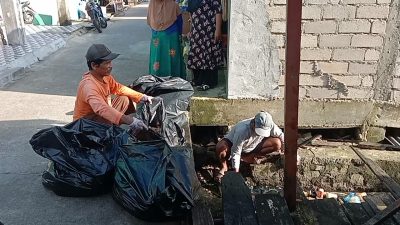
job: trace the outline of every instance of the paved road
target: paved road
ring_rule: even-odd
[[[53,192],[45,189],[41,183],[41,174],[47,164],[47,160],[35,154],[28,143],[33,134],[39,130],[50,126],[69,123],[72,119],[72,113],[76,88],[83,72],[87,70],[84,58],[87,48],[93,43],[104,43],[112,50],[122,55],[114,61],[114,67],[113,71],[117,79],[123,83],[130,83],[140,76],[147,73],[148,51],[150,32],[145,19],[147,8],[143,5],[128,10],[123,18],[114,18],[109,22],[109,26],[102,34],[92,31],[84,35],[71,38],[65,47],[61,49],[46,59],[32,66],[23,78],[0,90],[1,107],[0,112],[0,221],[6,225],[66,225],[79,224],[92,225],[155,224],[138,220],[123,210],[109,195],[89,198],[69,198],[56,196]]]

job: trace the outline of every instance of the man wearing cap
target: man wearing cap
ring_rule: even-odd
[[[85,73],[78,87],[74,111],[73,120],[84,118],[108,124],[128,124],[133,131],[137,131],[143,129],[147,129],[147,126],[139,119],[127,115],[135,111],[134,103],[143,102],[151,103],[152,97],[133,90],[117,82],[113,77],[111,73],[112,69],[112,60],[118,57],[120,54],[112,53],[104,44],[92,44],[89,48],[86,54],[86,58],[89,71]],[[111,95],[117,95],[114,99],[111,100]]]
[[[233,169],[237,172],[239,172],[240,162],[241,160],[248,163],[256,163],[258,158],[264,157],[268,154],[274,152],[280,152],[284,141],[284,134],[280,128],[273,122],[272,117],[269,113],[262,111],[255,115],[255,117],[238,122],[225,137],[218,142],[216,149],[217,158],[219,159],[221,164],[219,174],[215,177],[218,182],[228,169],[227,160],[231,159]]]

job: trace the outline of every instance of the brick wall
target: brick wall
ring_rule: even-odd
[[[373,98],[374,93],[374,80],[377,75],[378,66],[385,40],[385,32],[389,16],[390,0],[303,0],[302,25],[300,92],[300,98],[327,98],[336,99],[340,98],[363,99]],[[270,26],[276,45],[279,49],[280,59],[284,67],[285,47],[286,13],[286,1],[280,0],[269,0],[269,6],[267,10],[270,21]],[[400,57],[394,70],[392,100],[400,101]],[[284,80],[284,74],[279,84],[283,90]],[[280,96],[284,97],[282,90]]]

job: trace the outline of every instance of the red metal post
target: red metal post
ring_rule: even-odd
[[[290,211],[294,211],[296,207],[296,194],[297,172],[297,146],[298,124],[299,87],[300,54],[301,40],[301,22],[302,0],[287,0],[287,6],[286,47],[286,55],[285,92],[285,107],[284,120],[285,124],[284,128],[285,136],[285,157],[284,180],[284,195]]]

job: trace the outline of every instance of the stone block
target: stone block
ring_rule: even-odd
[[[349,87],[356,87],[361,86],[361,78],[358,76],[353,76],[347,75],[341,76],[333,75],[332,78],[344,84]]]
[[[333,54],[332,59],[335,60],[364,60],[365,50],[361,49],[335,49],[333,52]]]
[[[335,33],[337,28],[337,23],[334,21],[318,21],[314,22],[306,22],[304,25],[304,33],[318,34],[321,33]]]
[[[375,34],[385,34],[386,25],[386,21],[375,20],[377,21],[373,21],[372,25],[371,32]]]
[[[301,46],[302,48],[317,47],[318,41],[318,37],[314,35],[302,35],[301,40]]]
[[[321,19],[321,15],[322,9],[318,6],[303,6],[302,11],[302,19],[306,19],[319,20]]]
[[[268,7],[267,11],[268,13],[269,19],[273,20],[276,19],[286,19],[286,6],[271,6],[273,7]]]
[[[321,76],[317,76],[310,74],[302,74],[300,75],[299,84],[301,86],[324,86],[324,81]]]
[[[400,78],[396,77],[394,78],[393,79],[393,89],[398,90],[400,90]]]
[[[389,6],[359,6],[357,9],[356,18],[363,18],[370,19],[379,18],[384,19],[388,18],[389,10]]]
[[[286,33],[286,22],[280,21],[272,21],[271,24],[271,32],[274,33],[278,34],[281,33]]]
[[[328,49],[302,49],[301,52],[301,59],[304,60],[330,60],[331,58],[332,50]]]
[[[391,2],[391,0],[377,0],[377,3],[380,4],[390,4]]]
[[[368,61],[378,61],[380,56],[380,51],[373,49],[368,49],[365,54],[365,60]]]
[[[309,61],[301,61],[300,64],[300,73],[308,74],[312,74],[314,73],[313,68],[314,63]]]
[[[362,79],[361,86],[366,87],[372,87],[373,85],[373,76],[363,76]]]
[[[334,19],[338,20],[347,19],[354,19],[355,17],[356,7],[354,6],[330,6],[328,5],[323,7],[323,19]]]
[[[307,94],[309,98],[318,99],[337,99],[338,97],[338,92],[335,90],[331,90],[326,88],[318,87],[310,87],[308,90]]]
[[[375,64],[357,63],[350,63],[349,66],[349,73],[354,74],[375,74],[377,71],[377,64],[373,63]]]
[[[305,3],[311,5],[324,5],[328,3],[330,1],[328,0],[306,0]]]
[[[364,88],[348,87],[348,93],[349,94],[345,95],[342,93],[340,93],[340,98],[349,99],[371,99],[373,95],[373,91],[372,88]]]
[[[352,38],[351,42],[351,46],[354,47],[382,47],[383,43],[383,39],[381,36],[373,35],[354,35]]]
[[[376,2],[376,0],[343,0],[343,4],[347,5],[351,5],[366,4],[375,4]]]
[[[352,174],[350,178],[350,183],[353,185],[360,186],[364,185],[364,177],[360,174]]]
[[[343,21],[339,23],[339,33],[368,33],[370,32],[371,24],[368,20],[355,20],[351,21]]]
[[[320,69],[325,73],[332,74],[343,74],[347,73],[348,69],[348,63],[346,62],[319,62],[318,64]]]
[[[285,36],[283,35],[272,35],[272,38],[275,42],[277,47],[284,47],[285,45]]]
[[[385,128],[377,127],[369,127],[369,129],[367,131],[366,137],[367,141],[372,142],[380,142],[380,141],[384,140],[385,136],[386,130]]]
[[[319,47],[349,47],[350,45],[351,40],[351,36],[349,35],[320,35]]]
[[[286,0],[273,0],[273,3],[276,5],[286,5]]]

